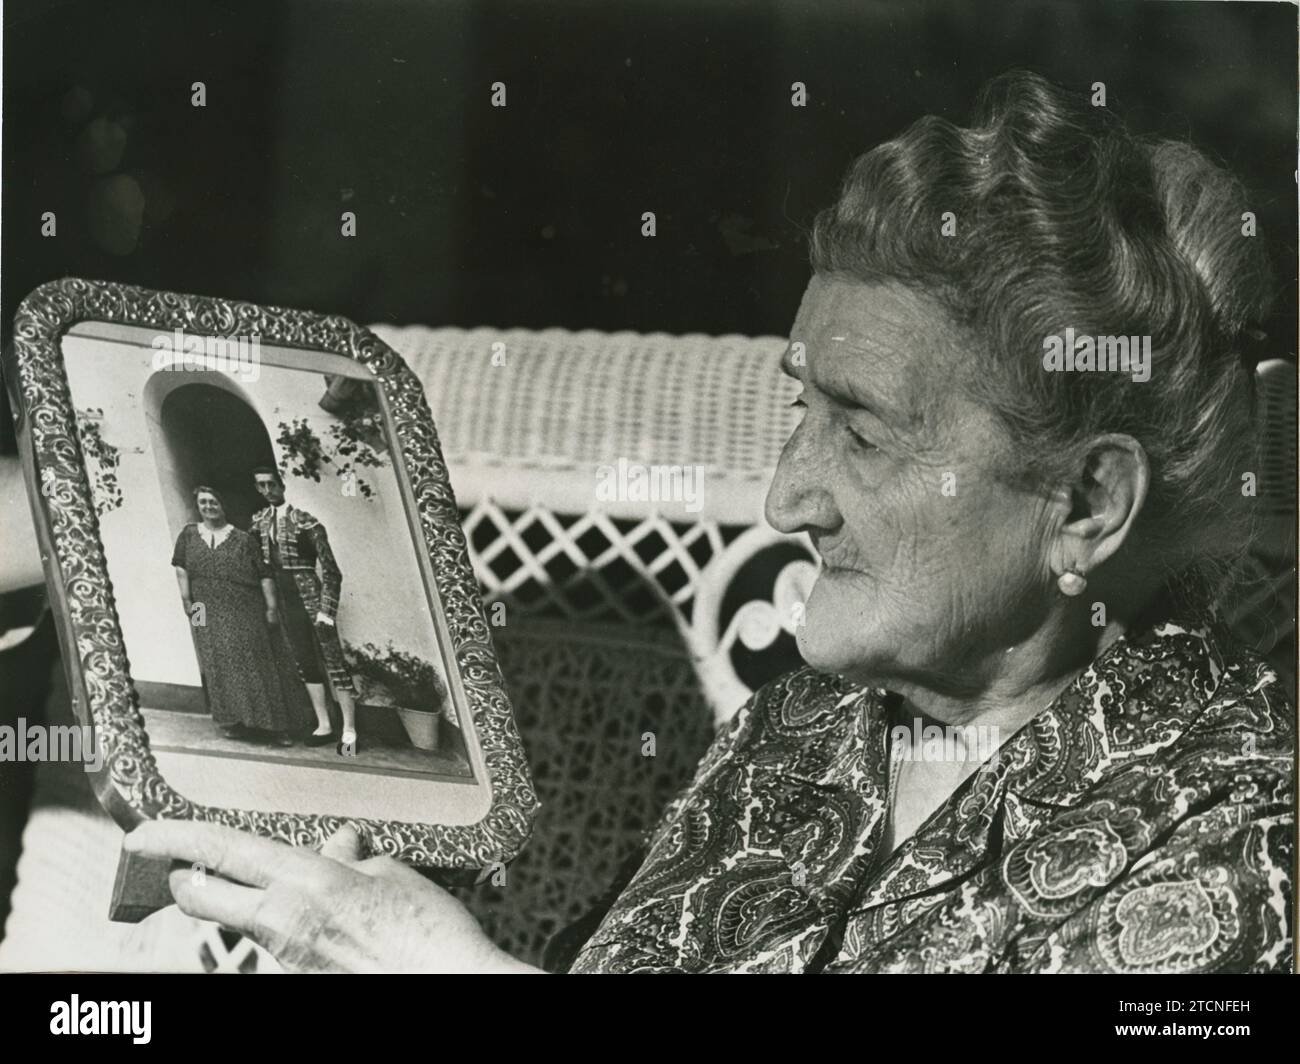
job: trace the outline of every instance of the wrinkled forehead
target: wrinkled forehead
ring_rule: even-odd
[[[810,382],[833,392],[876,396],[905,422],[918,428],[944,395],[943,381],[953,382],[955,335],[937,306],[909,289],[893,283],[870,284],[817,274],[808,285],[790,334],[791,344],[803,342]]]

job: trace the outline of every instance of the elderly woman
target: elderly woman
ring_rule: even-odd
[[[645,860],[570,966],[575,972],[1270,971],[1290,965],[1292,712],[1267,665],[1224,639],[1210,612],[1220,558],[1240,551],[1247,519],[1241,476],[1251,470],[1251,377],[1243,350],[1267,291],[1256,243],[1239,229],[1248,203],[1230,178],[1186,144],[1136,140],[1110,115],[1026,73],[993,81],[967,129],[930,117],[859,159],[812,233],[813,275],[795,320],[784,369],[801,383],[802,420],[787,443],[769,493],[768,518],[781,531],[809,533],[823,561],[798,640],[808,666],[761,689],[727,726],[653,833]],[[345,969],[525,969],[494,947],[453,897],[385,858],[362,859],[356,834],[343,830],[318,855],[208,825],[158,822],[139,827],[127,844],[143,853],[204,862],[226,876],[197,887],[181,872],[172,883],[181,909],[250,933],[292,967]]]

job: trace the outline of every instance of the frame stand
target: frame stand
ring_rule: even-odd
[[[144,857],[124,850],[120,853],[108,918],[114,922],[137,923],[153,913],[175,903],[168,884],[168,876],[176,862],[166,859]]]

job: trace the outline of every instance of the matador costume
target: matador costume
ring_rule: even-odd
[[[265,507],[253,516],[251,531],[259,540],[263,558],[274,574],[280,607],[281,620],[294,652],[300,677],[304,683],[323,683],[322,665],[336,691],[355,691],[336,627],[316,625],[315,618],[319,612],[334,620],[337,614],[342,575],[333,554],[325,528],[317,518],[285,502],[279,507]]]

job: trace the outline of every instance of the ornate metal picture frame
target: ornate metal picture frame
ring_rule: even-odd
[[[512,859],[527,839],[538,805],[497,660],[436,430],[420,381],[397,354],[371,333],[342,317],[203,296],[169,293],[107,282],[67,279],[42,285],[21,303],[4,366],[31,503],[77,722],[93,728],[103,762],[90,776],[99,800],[125,830],[146,818],[178,818],[217,822],[296,845],[316,846],[346,822],[357,827],[373,852],[426,868],[482,868]],[[379,392],[394,447],[394,471],[403,490],[418,556],[421,539],[444,622],[446,642],[475,730],[490,799],[485,815],[474,823],[440,824],[236,809],[197,804],[176,791],[162,775],[150,745],[128,659],[61,348],[62,339],[76,324],[95,322],[221,337],[239,333],[260,335],[262,344],[345,356],[369,372]]]

